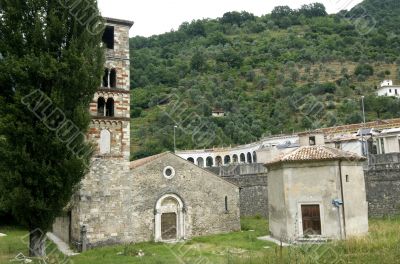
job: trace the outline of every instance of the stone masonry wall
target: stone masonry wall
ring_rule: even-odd
[[[268,216],[268,186],[267,169],[261,164],[238,164],[229,166],[208,168],[206,169],[218,175],[224,179],[237,185],[240,187],[240,212],[241,216],[251,216],[260,215],[266,217]]]
[[[264,217],[268,217],[268,189],[267,174],[261,175],[252,175],[230,176],[225,176],[221,178],[240,186],[240,212],[241,216],[253,216],[260,215]]]
[[[367,200],[369,203],[369,217],[378,217],[396,215],[400,215],[400,153],[391,153],[393,154],[371,155],[370,160],[370,164],[365,172],[365,176],[367,196]]]

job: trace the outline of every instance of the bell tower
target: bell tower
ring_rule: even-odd
[[[124,20],[109,18],[105,18],[106,26],[103,36],[103,44],[106,49],[106,59],[103,78],[90,106],[90,113],[92,118],[88,135],[89,139],[95,144],[96,148],[94,156],[98,158],[120,158],[128,161],[130,157],[130,64],[129,41],[129,31],[134,22]]]

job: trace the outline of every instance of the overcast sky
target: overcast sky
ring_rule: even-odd
[[[232,11],[247,11],[259,16],[263,14],[270,13],[275,6],[282,5],[288,5],[292,8],[297,8],[304,4],[319,2],[325,5],[329,13],[336,13],[343,9],[349,9],[363,0],[98,0],[100,9],[103,16],[131,20],[136,22],[130,32],[131,36],[139,35],[144,36],[149,36],[170,31],[172,29],[177,29],[182,22],[189,21],[196,19],[221,17],[225,12]]]

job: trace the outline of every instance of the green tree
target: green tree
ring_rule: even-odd
[[[44,0],[0,0],[0,50],[2,54],[0,64],[0,200],[18,222],[30,230],[30,248],[29,252],[31,256],[45,256],[44,238],[41,233],[50,229],[53,222],[70,200],[77,186],[86,173],[91,153],[91,145],[84,139],[90,120],[88,108],[101,78],[104,61],[104,53],[101,43],[102,28],[93,28],[92,20],[83,21],[98,13],[96,0],[80,1],[74,10],[79,10],[80,14],[73,14],[68,7],[63,7],[58,1]]]
[[[192,70],[195,70],[200,72],[204,71],[207,67],[206,60],[203,53],[199,51],[196,51],[194,55],[193,55],[191,60],[190,63]]]

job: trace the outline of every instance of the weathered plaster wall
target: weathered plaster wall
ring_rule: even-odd
[[[294,240],[303,237],[303,230],[301,212],[301,204],[319,204],[320,208],[321,222],[321,232],[323,237],[338,238],[344,237],[344,223],[338,219],[343,219],[342,211],[332,205],[332,199],[342,199],[341,195],[340,174],[338,161],[327,161],[323,162],[318,162],[290,163],[278,165],[271,169],[269,174],[268,189],[270,229],[271,233],[276,237],[288,240]],[[353,176],[353,181],[349,186],[344,198],[344,202],[347,208],[345,216],[346,220],[349,224],[348,229],[348,233],[353,235],[365,233],[368,228],[367,209],[365,199],[365,188],[363,188],[363,174],[361,164],[353,164],[349,163],[342,167],[342,176],[344,172]]]

